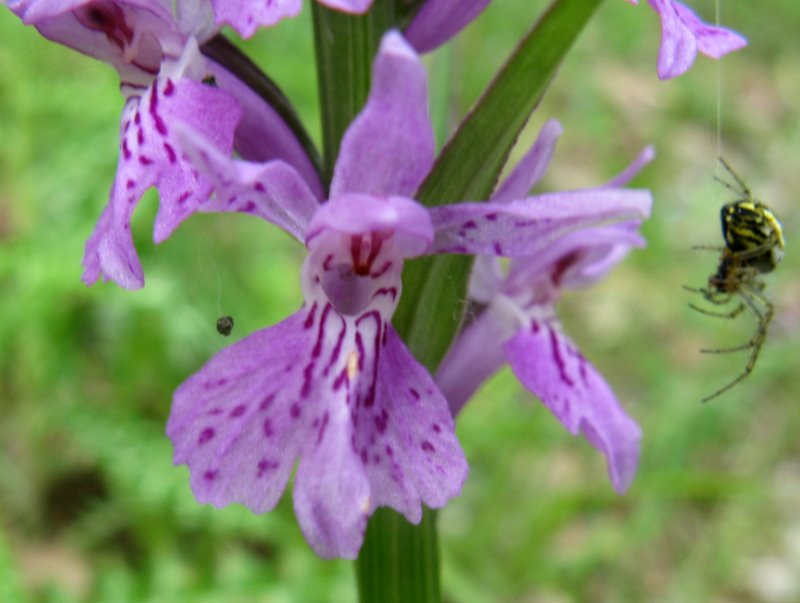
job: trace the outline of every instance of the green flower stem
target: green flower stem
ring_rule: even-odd
[[[379,46],[382,34],[395,25],[397,17],[394,0],[376,0],[367,14],[355,16],[329,9],[317,1],[312,3],[316,58],[321,112],[323,144],[323,175],[325,183],[329,183],[342,137],[345,131],[365,103],[370,87],[372,61]]]
[[[441,599],[438,543],[436,529],[436,512],[425,507],[422,522],[418,525],[411,524],[402,516],[389,508],[379,508],[371,517],[360,556],[356,564],[359,599],[362,603],[372,602],[391,603],[438,603]]]

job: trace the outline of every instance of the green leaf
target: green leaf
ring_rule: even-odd
[[[544,94],[562,60],[589,19],[602,0],[556,0],[523,39],[438,157],[436,164],[419,191],[418,199],[429,206],[446,204],[467,200],[484,200],[491,194],[517,137]]]

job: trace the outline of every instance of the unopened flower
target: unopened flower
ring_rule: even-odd
[[[190,130],[181,130],[183,145],[198,168],[214,184],[215,194],[203,211],[237,211],[258,215],[285,229],[309,248],[302,270],[303,306],[296,314],[223,350],[176,391],[167,430],[175,446],[175,462],[189,465],[193,490],[200,501],[222,506],[239,501],[257,513],[273,509],[284,489],[295,461],[299,458],[294,489],[294,506],[301,528],[313,548],[323,557],[356,557],[368,517],[377,506],[391,506],[413,523],[421,520],[422,504],[439,508],[459,492],[468,471],[446,400],[424,367],[415,360],[392,327],[391,319],[401,294],[403,261],[422,254],[446,252],[516,256],[539,251],[573,229],[622,216],[632,220],[645,214],[650,200],[647,191],[617,190],[523,198],[505,203],[469,203],[426,209],[411,198],[434,163],[434,137],[428,113],[426,72],[417,55],[396,31],[385,35],[373,67],[373,85],[367,104],[345,134],[334,171],[329,200],[320,204],[294,169],[279,161],[258,164],[232,160]]]
[[[447,397],[454,415],[458,413],[481,384],[507,362],[521,383],[538,397],[572,434],[581,434],[606,457],[613,486],[619,492],[626,490],[634,477],[639,455],[640,428],[625,412],[603,378],[562,331],[554,306],[564,290],[588,286],[601,278],[634,247],[643,247],[644,241],[637,231],[641,220],[628,221],[621,215],[610,223],[576,228],[530,256],[513,259],[505,274],[494,257],[476,258],[470,285],[470,298],[484,310],[463,330],[439,368],[436,381]],[[500,202],[524,194],[544,173],[561,128],[556,121],[545,124],[536,143],[495,195],[494,200]],[[621,186],[653,155],[647,148],[633,165],[610,185]]]
[[[102,276],[130,289],[143,286],[143,274],[130,231],[131,216],[145,190],[155,185],[160,194],[160,205],[154,228],[154,240],[160,243],[209,196],[211,187],[182,156],[174,135],[174,125],[179,122],[211,142],[221,152],[228,154],[234,148],[253,159],[281,158],[297,167],[318,194],[321,189],[314,167],[280,116],[234,75],[199,52],[197,44],[214,35],[213,16],[207,3],[181,0],[174,14],[171,0],[71,0],[12,0],[8,6],[27,24],[34,25],[45,37],[115,66],[120,75],[120,88],[126,99],[121,121],[119,161],[108,204],[85,248],[83,280],[90,285]]]

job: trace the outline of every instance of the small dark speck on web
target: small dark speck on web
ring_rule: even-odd
[[[216,328],[218,333],[224,336],[229,336],[233,330],[234,324],[234,319],[230,316],[223,316],[218,318],[216,322]]]

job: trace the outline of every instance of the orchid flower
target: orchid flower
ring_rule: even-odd
[[[601,278],[634,247],[643,247],[644,241],[637,231],[641,220],[626,221],[621,214],[618,220],[573,230],[536,255],[513,259],[505,276],[495,257],[477,257],[470,283],[470,299],[485,308],[459,335],[438,370],[436,381],[447,397],[455,417],[485,379],[507,362],[522,384],[543,402],[573,435],[581,433],[606,456],[613,486],[619,492],[626,490],[634,477],[638,460],[641,430],[625,412],[604,379],[563,332],[557,318],[555,306],[564,289],[586,287]],[[546,169],[561,129],[557,121],[550,121],[544,126],[536,143],[494,195],[493,200],[502,203],[527,192],[541,177]],[[623,186],[653,155],[649,146],[626,171],[606,186]]]
[[[661,79],[669,79],[685,73],[692,65],[698,51],[715,59],[746,46],[746,39],[729,29],[704,23],[693,11],[677,0],[647,0],[661,19],[662,36],[658,61],[658,74]],[[470,23],[488,6],[490,0],[425,0],[405,30],[405,35],[419,52],[429,52],[446,42]],[[638,4],[638,0],[627,0],[633,4]]]
[[[391,506],[415,524],[421,520],[423,503],[436,509],[460,492],[468,467],[457,440],[447,401],[424,367],[415,360],[390,323],[400,296],[402,267],[406,258],[442,252],[516,256],[540,252],[571,231],[610,220],[636,220],[646,214],[650,201],[649,192],[617,189],[546,195],[500,203],[467,203],[427,209],[411,198],[434,163],[434,136],[428,112],[426,72],[418,56],[397,31],[385,34],[373,67],[373,84],[367,103],[343,137],[328,200],[320,204],[297,172],[283,162],[252,163],[231,159],[189,128],[181,129],[182,144],[200,172],[212,182],[216,192],[202,211],[237,211],[257,215],[285,229],[309,249],[301,275],[304,304],[297,313],[226,348],[176,390],[167,429],[175,448],[175,462],[188,464],[197,500],[219,506],[240,502],[259,514],[275,507],[298,457],[293,503],[302,530],[312,547],[323,557],[356,557],[368,517],[377,506]]]
[[[119,163],[108,203],[85,247],[83,280],[88,286],[99,278],[110,279],[130,290],[143,286],[143,274],[130,232],[131,216],[144,192],[153,185],[160,191],[160,208],[154,224],[154,241],[161,242],[210,195],[210,185],[183,157],[175,140],[174,125],[180,122],[211,142],[221,152],[228,154],[233,148],[252,160],[283,159],[300,171],[318,196],[322,189],[313,164],[283,119],[233,74],[200,53],[197,45],[215,34],[210,4],[181,0],[175,13],[169,0],[12,0],[8,6],[27,24],[34,25],[45,37],[113,65],[120,74],[120,88],[126,100],[121,119]]]

